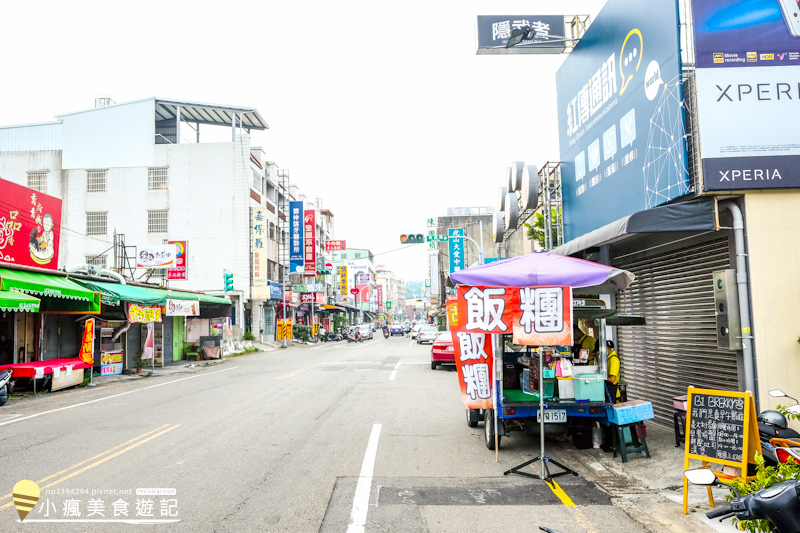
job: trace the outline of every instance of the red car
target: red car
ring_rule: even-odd
[[[449,331],[439,332],[431,347],[431,368],[435,370],[439,364],[455,364],[455,358],[451,332]]]

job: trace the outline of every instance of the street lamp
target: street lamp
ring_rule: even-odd
[[[537,32],[529,26],[513,29],[505,47],[507,49],[519,44],[524,40],[528,40],[536,38]],[[578,41],[581,39],[577,38],[566,38],[565,36],[553,35],[548,34],[542,37],[548,37],[547,43],[567,42]],[[549,37],[556,37],[556,39],[549,39]]]

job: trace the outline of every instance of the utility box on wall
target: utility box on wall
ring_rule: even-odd
[[[729,350],[742,350],[741,327],[739,312],[738,291],[735,268],[713,272],[715,304],[715,311],[717,342],[719,348]]]

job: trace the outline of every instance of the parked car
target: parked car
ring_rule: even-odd
[[[423,325],[421,324],[417,324],[412,327],[410,332],[410,336],[412,339],[416,338],[419,332]]]
[[[403,328],[401,324],[397,323],[391,325],[390,330],[390,334],[393,336],[397,334],[399,335],[403,335]]]
[[[455,364],[455,358],[451,332],[449,331],[438,332],[438,333],[431,347],[431,368],[436,369],[439,364]]]
[[[429,342],[433,344],[439,332],[437,327],[430,325],[423,325],[419,331],[417,335],[417,343],[421,344],[425,342]]]
[[[373,339],[373,333],[371,328],[369,324],[362,324],[358,326],[358,328],[363,339],[366,340]]]

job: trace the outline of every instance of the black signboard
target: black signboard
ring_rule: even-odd
[[[695,392],[691,396],[688,435],[688,449],[690,454],[704,457],[713,460],[729,461],[735,463],[741,464],[743,460],[744,447],[746,435],[745,416],[747,404],[746,398],[738,396],[727,396],[722,390],[717,394],[703,394]]]

